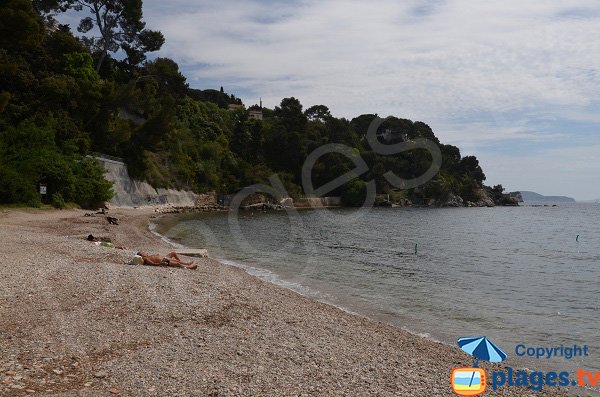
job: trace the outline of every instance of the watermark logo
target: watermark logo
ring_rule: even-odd
[[[463,337],[458,340],[459,347],[474,358],[473,367],[459,368],[453,369],[451,376],[451,383],[453,392],[460,396],[473,396],[483,394],[486,389],[486,374],[484,370],[478,367],[479,360],[491,362],[499,362],[503,361],[507,358],[507,354],[501,349],[484,336],[479,336],[475,337]]]
[[[484,370],[480,368],[455,368],[452,372],[451,377],[452,391],[459,396],[476,396],[484,393],[486,389],[486,374]]]
[[[547,372],[520,370],[516,370],[508,366],[505,370],[495,370],[491,372],[489,378],[492,391],[504,387],[524,387],[536,391],[540,391],[545,387],[596,387],[600,385],[600,372],[587,371],[580,367],[573,375],[568,371],[551,371]],[[474,357],[473,367],[453,368],[451,375],[451,384],[453,392],[460,396],[473,396],[483,394],[486,390],[487,377],[485,371],[477,366],[479,360],[494,362],[504,361],[507,357],[505,352],[485,337],[468,337],[458,339],[458,344],[461,349]],[[525,356],[534,357],[538,359],[562,358],[569,361],[574,357],[584,357],[589,355],[588,345],[557,346],[551,347],[528,347],[524,344],[518,344],[515,348],[515,356]]]

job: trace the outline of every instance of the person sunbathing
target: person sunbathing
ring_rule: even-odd
[[[144,265],[157,266],[168,266],[184,268],[189,269],[196,269],[197,265],[192,262],[183,262],[178,256],[175,252],[169,252],[166,256],[156,255],[151,255],[145,252],[138,252],[137,255],[141,256],[144,262]]]

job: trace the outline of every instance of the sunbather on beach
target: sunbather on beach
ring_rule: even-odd
[[[165,256],[157,255],[151,255],[145,252],[138,252],[137,255],[141,256],[143,260],[145,265],[156,266],[170,266],[183,268],[190,269],[196,269],[197,265],[192,262],[184,262],[179,258],[175,252],[170,252]]]

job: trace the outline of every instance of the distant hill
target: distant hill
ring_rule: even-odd
[[[564,196],[545,196],[534,192],[528,191],[520,191],[522,197],[524,202],[535,202],[568,203],[568,202],[573,203],[577,201],[573,198]]]

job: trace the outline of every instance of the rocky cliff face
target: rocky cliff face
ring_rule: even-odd
[[[478,193],[479,199],[476,201],[471,201],[465,200],[459,196],[451,193],[448,196],[445,200],[439,201],[436,204],[441,207],[484,207],[505,206],[518,206],[519,201],[517,197],[512,196],[512,194],[504,194],[495,199],[491,197],[485,189],[481,189]]]
[[[106,169],[105,178],[113,183],[113,189],[116,195],[110,200],[109,204],[119,207],[134,207],[148,205],[167,204],[171,204],[175,206],[194,206],[196,199],[196,194],[190,191],[182,191],[171,189],[154,188],[149,183],[134,180],[129,176],[126,165],[122,162],[117,161],[100,157],[95,159]]]

